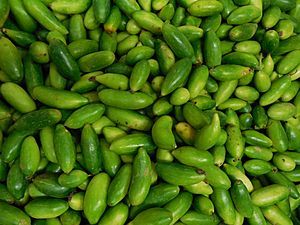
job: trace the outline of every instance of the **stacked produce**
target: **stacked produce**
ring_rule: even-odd
[[[83,224],[114,225],[181,225],[246,224],[255,225],[276,224],[281,225],[300,224],[300,39],[300,0],[73,0],[0,0],[0,189],[0,225],[76,225]]]

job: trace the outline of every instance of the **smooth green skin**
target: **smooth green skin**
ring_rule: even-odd
[[[248,67],[237,65],[225,64],[227,65],[220,65],[210,69],[210,75],[217,80],[221,81],[225,81],[236,80],[242,78],[246,76],[250,73],[252,73],[252,69]]]
[[[210,121],[207,115],[198,108],[193,104],[189,102],[183,106],[183,114],[184,118],[193,128],[198,129],[202,128],[203,127],[208,124],[209,124]]]
[[[19,160],[16,160],[12,165],[9,170],[7,176],[6,181],[6,185],[8,190],[13,196],[16,200],[20,200],[21,199],[25,196],[25,192],[27,188],[28,184],[27,180],[25,178],[24,173],[23,175],[21,168],[20,170]]]
[[[144,31],[142,30],[139,36],[139,39],[143,45],[153,48],[155,47],[155,42],[157,41],[154,37],[152,33],[148,31]]]
[[[12,131],[4,141],[2,145],[2,154],[1,156],[4,162],[8,163],[13,161],[14,160],[19,156],[22,143],[24,139],[28,136],[33,134],[33,132],[25,131]]]
[[[209,72],[207,66],[203,65],[202,66],[196,67],[192,72],[189,77],[187,85],[187,89],[188,89],[190,94],[190,98],[192,99],[198,96],[200,93],[205,87],[209,74]]]
[[[272,57],[271,54],[268,54],[264,59],[263,57],[263,62],[262,60],[263,66],[262,71],[266,73],[269,77],[271,75],[274,69],[274,62]]]
[[[36,186],[32,183],[31,182],[28,186],[28,192],[29,196],[33,198],[40,197],[44,197],[47,195],[38,190]]]
[[[111,33],[116,32],[118,28],[121,23],[122,19],[121,17],[121,13],[120,9],[116,6],[112,6],[110,12],[110,13],[106,20],[104,24],[104,30],[109,33]]]
[[[211,196],[211,199],[214,204],[216,210],[219,216],[223,219],[225,223],[230,224],[234,224],[236,218],[236,214],[235,210],[234,205],[230,196],[230,194],[228,190],[221,188],[214,188],[214,190]]]
[[[117,51],[118,54],[123,56],[124,55],[129,51],[134,48],[137,44],[139,40],[138,36],[136,35],[130,35],[128,36],[121,41],[118,42]]]
[[[184,216],[180,218],[180,221],[184,222],[179,224],[179,225],[184,224],[182,223],[189,225],[195,225],[199,224],[204,225],[215,225],[219,224],[220,220],[220,219],[216,214],[208,215],[204,214],[191,210],[189,210]]]
[[[275,28],[279,35],[279,38],[282,40],[284,40],[288,38],[293,35],[295,29],[295,32],[297,32],[299,28],[298,29],[297,20],[295,20],[295,22],[293,17],[288,17],[279,21]]]
[[[68,174],[64,174],[66,173],[61,174],[58,178],[58,183],[62,186],[70,188],[75,188],[79,186],[88,178],[88,174],[81,170],[73,170]]]
[[[94,52],[86,55],[82,57],[78,60],[78,64],[80,68],[81,71],[86,72],[92,72],[100,70],[112,64],[115,60],[115,56],[113,52],[109,51],[97,51],[99,52]]]
[[[179,87],[183,86],[187,80],[192,68],[192,63],[190,59],[188,58],[185,58],[178,60],[169,70],[164,80],[163,81],[161,88],[161,96],[164,96],[169,94]]]
[[[194,145],[197,149],[202,150],[207,150],[215,145],[219,136],[221,132],[220,120],[218,114],[216,113],[214,113],[211,123],[207,125],[200,129],[200,131],[196,133]]]
[[[153,98],[148,95],[144,93],[140,92],[130,93],[132,92],[110,89],[104,89],[98,93],[99,98],[101,102],[102,102],[106,105],[117,107],[124,109],[130,109],[134,110],[138,109],[142,109],[146,107],[151,105],[153,102]]]
[[[223,166],[223,168],[226,173],[231,179],[237,181],[235,180],[240,180],[244,184],[248,191],[248,192],[252,192],[253,190],[253,185],[247,176],[240,170],[236,167],[226,163]]]
[[[173,4],[171,3],[168,4],[162,8],[160,12],[158,13],[159,19],[160,17],[163,21],[170,20],[172,19],[175,13],[175,8]]]
[[[282,102],[280,103],[275,103],[271,105],[268,109],[267,113],[270,118],[276,120],[287,120],[292,117],[296,114],[296,107],[291,103]]]
[[[258,25],[253,23],[244,23],[246,24],[238,25],[232,28],[229,32],[229,39],[232,41],[245,41],[251,39],[254,35],[258,27]]]
[[[170,163],[159,162],[156,166],[156,170],[159,176],[164,180],[169,183],[176,185],[189,185],[199,183],[199,182],[204,180],[205,176],[206,175],[197,172],[194,168],[177,163]]]
[[[238,83],[238,80],[230,80],[228,81],[223,81],[219,83],[219,86],[217,91],[214,95],[214,98],[216,102],[216,106],[218,106],[223,103],[230,98],[230,97],[234,92],[237,87]]]
[[[238,160],[241,159],[241,158],[243,154],[245,145],[245,141],[244,137],[243,137],[240,129],[239,126],[234,125],[230,125],[226,127],[227,136],[228,134],[227,140],[225,145],[228,152],[231,156]]]
[[[33,94],[32,92],[34,87],[41,85],[43,85],[44,80],[43,77],[41,66],[38,64],[36,64],[31,56],[27,55],[28,56],[25,56],[23,60],[24,66],[24,76],[27,89],[32,98]]]
[[[6,82],[1,85],[1,93],[3,97],[9,104],[22,113],[27,113],[36,110],[36,105],[32,98],[29,95],[22,87],[15,83],[11,82]]]
[[[299,134],[300,136],[299,127],[300,124],[298,119],[290,118],[285,125],[285,130],[288,138],[289,144],[289,149],[293,150],[299,148],[300,145]],[[294,157],[293,157],[294,159],[296,158]]]
[[[146,209],[150,208],[151,207],[161,207],[172,200],[173,199],[178,195],[180,190],[178,186],[170,184],[161,183],[152,187],[151,188],[146,198],[143,203],[137,206],[134,206],[130,209],[129,218],[133,218],[139,213]]]
[[[153,123],[151,119],[145,115],[144,115],[132,110],[118,109],[120,108],[111,107],[107,106],[106,109],[105,113],[109,119],[116,123],[127,127],[130,128],[142,131],[149,131],[151,128]]]
[[[280,19],[281,13],[281,9],[277,6],[271,6],[265,11],[263,16],[262,19],[262,25],[266,28],[268,29],[274,27]]]
[[[32,136],[28,136],[30,137],[25,138],[22,144],[21,150],[20,153],[20,168],[23,174],[27,177],[31,177],[34,175],[38,168],[40,160],[40,150],[38,145],[34,137]]]
[[[172,150],[176,148],[176,144],[174,135],[172,131],[172,129],[173,121],[171,117],[167,115],[163,116],[162,116],[155,121],[152,128],[151,132],[152,134],[152,138],[156,146],[159,148],[170,150]]]
[[[172,93],[172,94],[170,98],[170,103],[173,105],[182,105],[186,103],[190,98],[190,94],[188,90],[188,89],[182,87],[177,89]]]
[[[259,159],[249,159],[251,160],[247,160],[243,165],[243,166],[247,172],[249,174],[252,176],[259,176],[268,173],[274,169],[274,166],[269,162]]]
[[[174,54],[170,48],[165,42],[158,39],[158,40],[155,41],[155,50],[156,56],[159,64],[161,72],[166,75],[171,67],[173,66],[175,62],[175,58]]]
[[[240,86],[235,89],[235,93],[236,97],[240,98],[241,99],[249,102],[253,102],[259,98],[259,92],[254,88],[250,86]]]
[[[213,191],[212,187],[205,181],[201,181],[201,182],[195,184],[189,185],[184,185],[184,190],[185,190],[193,194],[201,194],[206,196],[210,195]]]
[[[155,14],[154,13],[143,10],[138,10],[140,11],[134,11],[136,12],[132,13],[132,18],[135,20],[139,27],[140,27],[151,32],[152,33],[157,34],[161,33],[163,25],[163,21]]]
[[[292,81],[291,85],[287,91],[281,96],[280,100],[284,102],[291,102],[296,96],[298,92],[300,87],[300,83],[296,80],[295,80],[293,81]]]
[[[183,215],[185,215],[189,208],[191,207],[192,203],[192,194],[187,192],[180,192],[175,198],[167,203],[164,207],[165,209],[169,210],[172,214],[172,222],[169,224],[171,225],[175,224]]]
[[[214,31],[210,30],[207,32],[206,32],[204,40],[204,50],[203,48],[204,53],[204,57],[206,65],[210,68],[217,66],[221,64],[222,58],[221,44],[219,39]]]
[[[2,31],[8,38],[21,47],[27,47],[36,41],[36,37],[32,34],[26,32],[20,31],[4,28],[2,28]]]
[[[23,65],[20,53],[16,47],[9,39],[3,36],[1,37],[0,38],[0,50],[2,54],[1,53],[0,60],[0,67],[3,71],[12,81],[19,82],[23,79],[24,74],[23,69]]]
[[[266,113],[264,108],[263,107],[258,105],[253,108],[252,114],[255,126],[260,129],[265,128],[267,126],[268,122],[268,117]]]
[[[153,48],[146,46],[138,46],[129,50],[126,56],[125,60],[126,64],[130,65],[134,65],[136,63],[141,60],[148,59],[149,59],[153,56],[155,52]]]
[[[265,218],[271,223],[278,223],[282,224],[291,225],[293,224],[292,220],[281,210],[275,205],[271,205],[273,206],[269,206],[261,209],[263,213]]]
[[[276,153],[273,158],[273,163],[276,167],[282,171],[293,171],[295,169],[296,165],[295,161],[290,157],[286,155],[280,153]]]
[[[72,2],[65,0],[55,0],[50,3],[49,6],[54,12],[64,14],[79,14],[87,10],[91,3],[91,0],[82,0],[74,2]]]
[[[246,53],[251,54],[259,54],[260,50],[261,52],[261,47],[259,42],[252,40],[248,40],[250,41],[245,41],[239,42],[234,45],[234,51]]]
[[[128,192],[131,180],[132,170],[132,165],[130,164],[125,164],[125,165],[121,167],[113,179],[110,185],[109,185],[107,197],[107,204],[110,206],[115,206],[125,197]]]
[[[86,32],[87,33],[85,28],[84,26],[83,17],[80,15],[73,15],[72,17],[71,15],[69,26],[69,33],[70,31],[69,37],[69,41],[71,42],[82,39],[86,39],[87,36]]]
[[[272,140],[273,146],[277,151],[282,152],[286,151],[288,148],[289,143],[288,142],[288,138],[283,126],[280,121],[273,120],[269,120],[268,126],[266,130],[267,132],[268,137]]]
[[[54,134],[54,146],[56,155],[58,162],[58,163],[61,167],[62,170],[66,173],[68,173],[74,168],[76,159],[76,152],[75,145],[73,141],[71,133],[61,124],[58,124],[55,129]]]
[[[42,128],[39,134],[41,145],[42,148],[46,158],[51,162],[56,163],[57,163],[57,160],[54,147],[54,139],[53,141],[54,133],[54,128],[47,126],[49,127]]]
[[[214,98],[213,100],[211,97],[199,95],[195,98],[191,99],[191,102],[195,104],[199,109],[204,110],[208,110],[212,109],[216,106],[216,102]]]
[[[299,43],[300,37],[300,35],[294,35],[296,36],[292,36],[289,38],[280,42],[280,44],[277,49],[273,52],[273,55],[281,55],[292,51],[298,49],[300,49]]]
[[[66,88],[67,83],[67,79],[62,76],[59,72],[55,64],[54,63],[50,63],[49,75],[47,80],[46,80],[45,84],[55,88],[58,89],[62,90]]]
[[[82,107],[74,111],[67,119],[64,124],[67,127],[73,129],[77,129],[81,128],[86,124],[90,124],[98,120],[103,114],[105,110],[105,106],[103,104],[99,103],[92,103],[94,104],[89,104]]]
[[[268,31],[264,33],[263,39],[261,45],[264,52],[269,53],[273,53],[277,48],[279,44],[279,35],[277,31],[273,30],[268,30]]]
[[[220,167],[221,166],[222,166],[225,161],[226,149],[223,143],[221,144],[223,145],[217,145],[212,148],[211,151],[210,151],[213,156],[214,160],[214,164]],[[226,134],[226,131],[225,132]]]
[[[248,131],[243,131],[242,133],[245,139],[245,142],[251,145],[257,145],[263,147],[271,147],[273,143],[272,144],[272,140],[262,133],[259,132],[254,130],[246,130]]]
[[[245,155],[250,158],[259,159],[267,161],[270,161],[273,157],[273,153],[271,149],[269,148],[262,147],[258,146],[247,146],[244,151]]]
[[[256,57],[252,54],[241,52],[232,52],[230,53],[225,55],[222,59],[222,63],[229,64],[234,64],[248,67],[253,68],[257,68],[259,65],[259,63]]]
[[[69,207],[67,202],[65,201],[64,200],[46,197],[41,197],[30,201],[28,204],[26,204],[24,208],[26,213],[31,217],[37,219],[45,219],[54,218],[59,216],[66,212]]]
[[[200,151],[197,149],[191,146],[182,146],[172,151],[172,155],[180,162],[188,166],[192,166],[200,169],[204,167],[209,165],[213,165],[213,158],[211,154],[209,152],[205,151]]]
[[[42,26],[51,31],[56,30],[63,34],[68,34],[68,30],[62,24],[55,16],[52,11],[45,6],[41,1],[37,0],[32,0],[28,1],[24,1],[23,3],[26,10],[35,20],[39,22]]]
[[[1,224],[12,225],[19,225],[17,224],[29,225],[31,224],[31,220],[29,216],[26,214],[20,209],[5,202],[1,201],[0,200],[0,205],[1,215],[0,222]]]
[[[227,23],[230,24],[237,25],[244,24],[250,22],[259,17],[261,13],[260,10],[260,9],[253,5],[245,5],[247,6],[242,6],[232,11],[232,12],[227,18]]]
[[[232,41],[226,40],[222,40],[221,43],[221,49],[222,55],[225,55],[231,52],[232,52],[233,48],[235,43]]]
[[[216,14],[214,15],[213,15],[209,17],[205,18],[201,24],[201,27],[205,32],[211,30],[215,32],[217,32],[217,31],[220,26],[222,21],[222,17],[221,14]]]
[[[293,170],[288,172],[282,172],[284,176],[286,176],[290,181],[295,182],[299,182],[300,178],[300,170],[298,166]]]
[[[34,32],[37,28],[37,23],[27,12],[24,7],[22,0],[8,0],[7,2],[9,3],[10,11],[13,14],[14,18],[18,25],[21,29],[22,30],[30,33]]]
[[[125,224],[126,221],[128,217],[128,206],[122,203],[119,203],[119,204],[109,209],[105,212],[103,216],[100,220],[98,224],[99,225],[114,225]]]
[[[90,173],[95,174],[99,173],[100,170],[101,172],[102,162],[102,158],[100,148],[99,140],[97,135],[94,130],[90,124],[88,124],[83,127],[81,134],[81,139],[80,143],[81,149],[83,155],[85,167]]]
[[[84,39],[80,39],[82,40],[77,40],[70,43],[67,47],[70,53],[73,57],[75,59],[77,59],[83,56],[97,51],[98,50],[98,46],[99,44],[94,40]]]
[[[216,32],[217,35],[219,39],[223,39],[227,37],[229,33],[229,32],[233,27],[232,25],[224,24],[225,23],[221,24]]]
[[[196,41],[200,39],[201,37],[202,39],[203,33],[203,29],[201,28],[190,25],[182,25],[184,26],[179,26],[178,29],[181,33],[183,33],[190,42]]]
[[[65,213],[60,216],[60,218],[61,224],[66,225],[80,225],[81,220],[81,216],[80,212],[75,211],[71,209],[68,209]]]
[[[214,0],[210,0],[203,2],[197,1],[190,5],[187,10],[188,10],[189,13],[194,16],[201,17],[209,16],[222,12],[223,8],[223,7],[222,3],[219,2]]]
[[[164,39],[169,46],[177,57],[180,58],[190,58],[190,59],[194,57],[194,52],[193,48],[191,44],[185,35],[177,28],[175,26],[168,23],[165,23],[162,28],[162,34]]]
[[[276,70],[279,74],[286,74],[292,71],[300,62],[299,60],[300,56],[300,50],[295,50],[290,52],[286,55],[279,61],[277,65]]]
[[[71,209],[78,211],[84,210],[83,209],[84,193],[85,192],[77,192],[75,193],[71,196],[70,197],[68,201],[68,203]]]
[[[269,180],[276,184],[279,184],[284,186],[288,188],[289,189],[290,197],[294,198],[295,199],[299,198],[300,195],[298,190],[297,189],[296,185],[283,175],[281,172],[277,171],[273,171],[266,174],[266,175],[268,179]]]
[[[57,198],[64,198],[68,196],[73,190],[73,189],[61,186],[58,182],[58,175],[51,173],[44,173],[38,175],[33,179],[33,183],[39,191],[45,194],[50,197]]]
[[[60,90],[55,88],[43,86],[38,86],[33,89],[33,97],[44,104],[53,107],[61,109],[74,109],[84,105],[88,103],[88,99],[77,93],[65,90]]]
[[[237,209],[238,213],[245,217],[250,218],[252,217],[253,213],[253,203],[252,203],[250,195],[246,187],[241,180],[236,180],[238,181],[235,181],[231,189],[230,190],[230,194],[236,209]]]
[[[271,2],[271,6],[276,6],[281,7],[279,8],[283,11],[287,11],[293,9],[296,5],[296,1],[294,0],[275,0]]]
[[[62,115],[60,111],[56,109],[40,109],[28,113],[21,116],[10,128],[10,130],[20,130],[18,131],[26,130],[30,131],[28,130],[36,131],[46,127],[54,125],[60,121],[62,117]]]
[[[97,29],[99,31],[95,32],[97,33],[101,30],[99,30],[96,28],[100,25],[96,20],[94,12],[94,8],[92,4],[91,6],[86,12],[84,16],[84,25],[87,29],[92,30],[96,31],[95,30]],[[101,31],[100,33],[101,36]],[[99,40],[98,38],[97,40]]]
[[[0,184],[0,198],[1,202],[5,202],[11,204],[13,204],[15,202],[15,198],[13,196],[8,190],[5,184]]]
[[[117,46],[117,34],[116,32],[112,33],[108,33],[104,31],[105,32],[102,32],[100,39],[100,46],[99,50],[104,51],[109,51],[116,52]]]
[[[147,81],[148,78],[150,74],[150,65],[148,61],[146,60],[142,60],[138,62],[137,62],[133,68],[131,75],[130,74],[129,84],[131,91],[135,92],[141,89]]]
[[[256,206],[253,206],[253,213],[252,217],[247,219],[247,222],[251,225],[267,225],[267,223],[262,212],[260,208]]]
[[[107,197],[107,192],[109,185],[110,181],[110,177],[105,173],[100,173],[95,176],[91,180],[88,185],[85,193],[83,205],[83,209],[84,213],[90,224],[96,224],[99,220],[100,218],[103,214],[107,205],[106,201]]]
[[[118,90],[122,90],[123,91],[128,90],[128,86],[129,81],[128,77],[122,74],[114,73],[107,73],[103,74],[100,74],[95,77],[95,80],[100,83],[106,86],[106,87]],[[96,73],[95,71],[94,73]]]
[[[141,204],[146,198],[149,192],[151,184],[151,160],[149,156],[144,148],[139,148],[136,156],[135,157],[133,161],[132,170],[132,178],[128,194],[129,201],[133,206]]]
[[[101,24],[101,23],[105,23],[110,13],[111,7],[111,2],[108,0],[101,1],[99,0],[95,0],[94,2],[93,0],[92,6],[93,8],[96,21]],[[91,2],[90,0],[89,2]]]
[[[257,91],[261,92],[265,92],[269,90],[271,86],[271,79],[269,75],[263,71],[257,71],[254,75],[254,80],[253,78],[254,84],[254,85]]]
[[[100,71],[96,71],[98,72],[94,72],[86,74],[82,76],[81,76],[80,80],[79,80],[73,84],[70,90],[75,92],[80,93],[82,94],[93,90],[98,86],[98,82],[95,81],[94,79],[95,79],[97,75],[101,75],[103,73]]]
[[[176,8],[173,18],[172,17],[171,23],[175,26],[180,26],[181,24],[184,20],[186,16],[185,15],[185,8],[181,7],[177,7],[179,8]]]
[[[235,9],[238,7],[234,4],[233,0],[220,0],[221,4],[222,2],[223,7],[222,16],[223,18],[227,18],[230,13]]]
[[[196,212],[202,213],[206,215],[213,215],[215,211],[214,206],[212,202],[209,197],[204,196],[200,195],[198,197],[197,195],[193,201],[193,205]]]
[[[138,3],[134,0],[117,0],[115,3],[120,9],[122,12],[129,16],[130,15],[134,12],[140,10],[140,7]]]
[[[132,221],[127,224],[130,225],[137,225],[141,224],[148,225],[154,225],[152,224],[159,225],[168,225],[171,223],[172,219],[172,214],[168,210],[161,208],[152,208],[145,210],[138,214]]]

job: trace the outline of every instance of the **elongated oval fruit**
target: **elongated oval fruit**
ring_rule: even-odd
[[[101,91],[100,91],[98,95],[100,100],[105,104],[111,106],[117,107],[125,109],[133,109],[133,110],[145,108],[153,103],[153,98],[146,94],[142,92],[136,92],[132,93],[128,91],[123,91],[111,89],[105,89]]]

